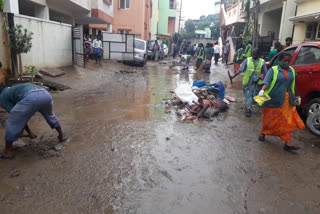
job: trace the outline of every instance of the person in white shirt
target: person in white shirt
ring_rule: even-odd
[[[99,65],[101,65],[101,62],[103,50],[101,38],[101,35],[98,35],[97,40],[96,38],[93,42],[93,47],[94,51],[93,54],[95,55],[96,63],[97,64],[99,60]]]
[[[218,62],[220,55],[220,48],[217,41],[215,43],[214,50],[214,54],[215,64],[218,64]]]

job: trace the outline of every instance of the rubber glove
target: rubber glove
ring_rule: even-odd
[[[297,104],[299,106],[301,103],[301,97],[300,96],[296,96],[295,99],[296,106]]]
[[[265,91],[264,90],[260,90],[259,95],[259,96],[264,95]]]

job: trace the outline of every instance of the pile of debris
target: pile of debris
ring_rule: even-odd
[[[235,102],[235,99],[229,96],[225,96],[225,88],[221,81],[214,84],[207,85],[202,79],[201,81],[194,81],[192,87],[188,84],[180,84],[177,88],[174,93],[175,95],[173,99],[168,101],[167,104],[176,109],[177,114],[182,117],[181,121],[190,120],[196,121],[199,118],[205,118],[209,119],[217,115],[221,112],[228,111],[230,102]]]

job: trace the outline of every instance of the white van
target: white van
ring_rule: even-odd
[[[130,58],[130,60],[126,59],[125,62],[126,63],[132,63],[137,64],[141,66],[143,66],[146,64],[147,58],[147,41],[139,39],[134,39],[134,53],[133,62]],[[132,49],[132,44],[133,46],[132,40],[133,39],[128,39],[128,49]]]
[[[146,64],[147,58],[147,41],[139,39],[135,39],[134,44],[134,61],[140,65],[143,66]]]

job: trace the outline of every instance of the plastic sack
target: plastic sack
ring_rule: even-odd
[[[198,88],[205,86],[206,86],[206,82],[203,80],[199,80],[201,81],[195,81],[193,82],[193,86],[200,87]]]
[[[193,103],[193,101],[198,101],[198,97],[193,93],[190,85],[188,84],[182,84],[178,86],[175,91],[176,96],[183,102],[188,102],[188,104],[192,105]]]

